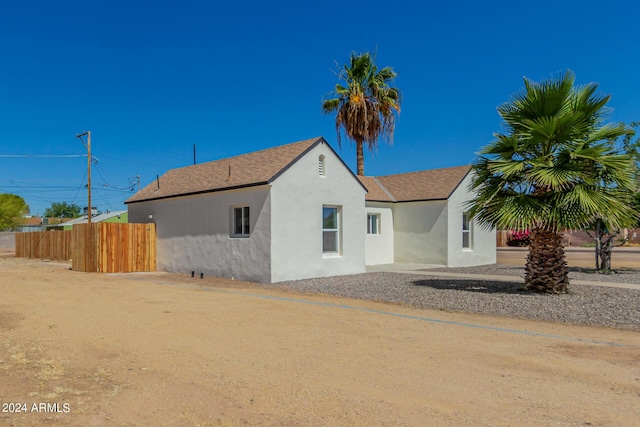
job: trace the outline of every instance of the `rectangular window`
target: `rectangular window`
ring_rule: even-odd
[[[380,228],[379,230],[380,224],[380,215],[378,214],[367,214],[367,234],[380,234]]]
[[[249,206],[242,206],[240,207],[233,207],[233,236],[250,236],[250,210]]]
[[[336,206],[323,206],[322,216],[322,243],[323,253],[336,254],[340,252],[340,208]]]
[[[468,212],[463,212],[462,219],[462,249],[472,249],[472,243],[473,238],[472,233],[472,221]]]

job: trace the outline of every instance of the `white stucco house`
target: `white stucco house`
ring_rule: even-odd
[[[471,181],[470,166],[462,166],[377,177],[359,177],[368,190],[365,203],[367,215],[367,232],[365,240],[366,264],[410,263],[433,264],[455,267],[491,264],[496,262],[496,230],[489,230],[476,226],[466,213],[465,203],[473,198],[468,189]]]
[[[230,158],[170,170],[126,201],[130,223],[155,222],[157,232],[157,265],[160,270],[184,273],[193,272],[265,283],[316,277],[362,273],[367,265],[402,262],[448,265],[477,265],[495,262],[495,231],[485,231],[475,227],[472,221],[463,221],[463,202],[471,197],[467,191],[469,167],[452,168],[383,177],[356,177],[324,139],[319,137]]]

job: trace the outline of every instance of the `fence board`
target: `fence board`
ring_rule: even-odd
[[[93,272],[131,272],[156,271],[156,239],[155,224],[99,223],[91,224],[75,224],[70,231],[53,231],[16,233],[15,253],[17,257],[42,258],[61,260],[72,260],[72,269],[76,271]]]
[[[74,234],[74,258],[73,269],[88,272],[131,272],[156,271],[155,248],[156,243],[155,232],[155,224],[101,223],[78,224],[73,227],[78,234]]]
[[[15,253],[16,257],[41,258],[59,260],[67,260],[71,259],[71,239],[71,231],[61,231],[29,232],[15,233]]]
[[[96,239],[98,231],[96,224],[74,224],[72,228],[72,242],[73,246],[72,253],[72,269],[76,271],[93,272],[97,272],[97,260],[99,256],[99,241]]]

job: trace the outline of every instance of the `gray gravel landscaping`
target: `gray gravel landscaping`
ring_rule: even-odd
[[[495,281],[472,278],[458,278],[399,273],[380,272],[283,282],[269,285],[304,293],[324,294],[366,300],[396,303],[418,308],[466,312],[471,313],[618,328],[623,329],[640,330],[640,289],[630,289],[572,284],[567,295],[552,295],[531,293],[522,291],[522,283],[515,281]],[[579,280],[640,284],[640,270],[625,270],[612,274],[597,274],[586,269],[572,268],[571,279]],[[523,268],[515,266],[492,265],[483,267],[429,269],[430,272],[438,272],[493,275],[523,276]]]

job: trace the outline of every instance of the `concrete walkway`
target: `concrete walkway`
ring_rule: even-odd
[[[452,272],[428,271],[429,269],[438,268],[444,268],[440,265],[420,264],[411,264],[395,263],[390,264],[375,265],[366,267],[366,272],[388,272],[418,275],[444,277],[461,278],[494,281],[502,281],[509,282],[524,283],[524,279],[518,276],[496,275]],[[640,284],[636,284],[596,281],[576,280],[571,280],[571,285],[601,286],[606,287],[630,289],[640,290]]]

